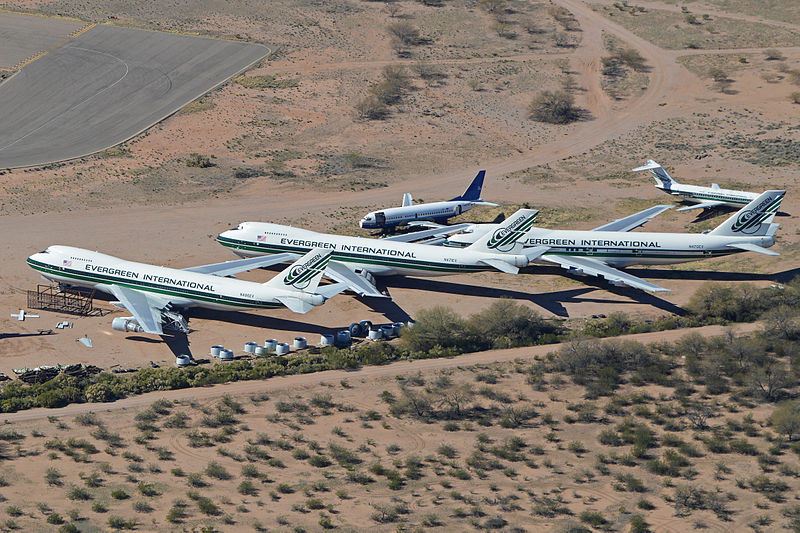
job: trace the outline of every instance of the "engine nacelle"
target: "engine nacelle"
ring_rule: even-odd
[[[567,273],[573,275],[581,276],[585,276],[586,275],[583,269],[571,267],[567,269]]]
[[[112,324],[112,329],[119,331],[128,332],[143,332],[144,330],[133,317],[118,317],[113,319]]]
[[[322,305],[325,301],[325,297],[319,294],[315,294],[303,293],[300,297],[302,300],[314,306]]]

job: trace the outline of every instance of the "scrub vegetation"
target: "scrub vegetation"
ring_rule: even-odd
[[[278,376],[383,364],[394,361],[448,357],[470,352],[561,342],[583,337],[605,337],[714,324],[753,321],[763,317],[776,337],[790,343],[800,339],[800,282],[793,282],[785,286],[760,289],[744,284],[733,286],[711,284],[699,289],[690,302],[685,316],[667,316],[658,320],[636,320],[622,313],[613,313],[607,317],[588,320],[579,327],[568,327],[562,320],[544,318],[526,306],[507,300],[497,301],[483,312],[464,318],[448,308],[436,307],[421,311],[413,328],[406,328],[399,342],[387,343],[362,342],[345,349],[311,347],[292,356],[262,356],[225,363],[178,368],[146,368],[131,374],[116,374],[107,372],[79,377],[61,374],[44,383],[28,384],[18,381],[8,382],[0,391],[0,412],[10,412],[37,407],[60,407],[71,403],[104,402],[153,391],[199,387],[235,381],[262,379]],[[785,353],[789,348],[775,347]]]

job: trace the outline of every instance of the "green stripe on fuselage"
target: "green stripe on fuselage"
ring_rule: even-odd
[[[213,293],[183,289],[160,284],[141,282],[124,278],[119,278],[97,274],[91,274],[46,264],[28,258],[27,263],[36,270],[44,273],[95,283],[112,284],[141,291],[226,305],[247,308],[280,308],[281,304],[257,301],[218,295]]]
[[[493,267],[477,265],[453,265],[443,263],[395,258],[386,258],[361,254],[341,252],[334,250],[330,259],[344,262],[387,267],[402,268],[431,272],[465,273],[491,270]],[[297,247],[245,241],[218,236],[217,241],[224,246],[234,249],[246,250],[265,254],[290,253],[307,253],[311,248]]]

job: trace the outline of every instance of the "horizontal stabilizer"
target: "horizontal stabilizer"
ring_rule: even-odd
[[[767,255],[776,256],[780,255],[779,253],[767,249],[758,245],[750,243],[734,243],[726,245],[728,247],[735,248],[747,251],[755,252]]]
[[[720,190],[720,186],[716,183],[712,183],[711,188],[716,190]]]
[[[594,229],[591,231],[612,231],[627,232],[645,224],[661,213],[673,207],[669,205],[658,205],[626,217],[618,219]]]
[[[481,200],[479,201],[471,201],[470,204],[474,206],[484,206],[497,207],[500,205],[495,203],[494,203]]]
[[[322,296],[327,300],[338,294],[342,292],[348,288],[348,284],[341,282],[333,284],[321,286],[318,287],[316,293]]]
[[[253,269],[264,268],[290,260],[294,261],[300,256],[297,254],[285,253],[266,256],[261,256],[238,260],[227,261],[219,263],[191,267],[183,269],[184,271],[221,276],[230,276]]]
[[[403,197],[402,206],[403,207],[409,207],[413,205],[413,201],[411,193],[405,193]]]
[[[482,259],[478,262],[485,264],[503,272],[511,274],[516,274],[520,271],[517,267],[510,264],[502,260],[496,259],[489,258],[485,259]]]
[[[329,262],[325,272],[326,277],[340,283],[345,283],[349,289],[361,296],[387,298],[389,297],[378,291],[376,287],[368,280],[363,276],[356,273],[347,266],[337,261]]]
[[[529,263],[537,259],[543,254],[547,252],[551,248],[548,246],[538,246],[536,247],[531,247],[523,249],[522,254],[525,255]]]
[[[699,209],[710,209],[725,205],[725,202],[715,201],[705,201],[700,203],[684,207],[677,209],[678,212],[686,211],[690,210]]]
[[[275,298],[283,305],[295,313],[304,314],[313,309],[314,305],[306,301],[302,300],[298,298],[287,296],[280,296]]]
[[[585,275],[597,276],[603,278],[613,285],[618,285],[623,284],[635,288],[647,291],[656,292],[669,291],[669,289],[664,288],[622,271],[611,267],[602,262],[587,258],[568,256],[561,256],[552,254],[542,256],[542,260],[548,261],[559,265],[565,269]]]

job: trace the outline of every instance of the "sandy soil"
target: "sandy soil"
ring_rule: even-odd
[[[565,32],[573,47],[554,46],[553,31],[562,31],[541,3],[516,3],[506,17],[518,36],[507,39],[489,30],[497,18],[470,3],[455,1],[436,8],[409,1],[397,2],[402,12],[432,43],[411,50],[412,58],[397,58],[384,27],[395,21],[380,2],[271,2],[269,11],[247,3],[160,3],[149,11],[138,4],[108,6],[90,2],[31,0],[0,2],[1,8],[55,12],[99,22],[116,15],[116,23],[249,39],[282,45],[281,53],[249,73],[297,81],[297,87],[258,90],[231,83],[205,97],[199,111],[179,113],[112,153],[49,167],[2,172],[0,220],[4,261],[0,278],[1,371],[43,364],[85,362],[107,367],[173,363],[169,349],[159,340],[111,331],[110,321],[121,312],[82,319],[43,312],[41,318],[18,322],[7,315],[26,305],[25,292],[36,284],[36,276],[23,262],[28,255],[55,243],[87,247],[130,259],[180,267],[231,259],[212,237],[243,220],[267,220],[352,233],[360,214],[376,207],[397,204],[405,191],[429,202],[458,194],[479,168],[488,169],[484,198],[512,205],[527,202],[564,227],[589,228],[669,199],[653,187],[648,177],[627,172],[652,156],[681,181],[756,189],[787,188],[776,258],[744,254],[721,261],[631,271],[674,291],[659,297],[595,284],[537,268],[518,276],[493,273],[433,279],[387,280],[393,303],[375,306],[345,294],[301,317],[288,311],[198,314],[192,318],[191,350],[202,357],[214,343],[241,349],[245,341],[306,335],[313,344],[321,334],[366,318],[378,323],[403,319],[433,304],[450,305],[466,315],[484,308],[495,298],[512,297],[545,314],[579,319],[613,310],[649,317],[677,311],[701,284],[788,281],[800,266],[797,181],[799,135],[789,95],[798,89],[790,72],[800,64],[800,47],[780,48],[784,61],[768,61],[759,47],[712,50],[667,50],[578,0],[556,0],[573,13],[582,30]],[[650,66],[645,85],[619,101],[603,91],[604,36],[612,36],[641,52]],[[390,63],[408,67],[415,87],[385,121],[358,121],[352,109]],[[576,101],[592,118],[567,126],[550,126],[528,121],[526,107],[537,90],[558,88],[570,77],[574,80]],[[323,380],[322,376],[303,377],[191,392],[203,404],[226,390],[238,397],[271,386],[282,393]],[[386,439],[400,439],[403,449],[414,451],[437,446],[442,433],[414,436],[427,430],[394,421]],[[794,22],[703,5],[696,13],[796,32]],[[160,443],[175,452],[183,469],[195,471],[217,454],[195,451],[176,432]],[[700,231],[722,221],[724,216],[693,224],[690,213],[664,214],[645,228],[660,231]],[[335,387],[336,401],[363,395],[370,403],[382,386],[369,381],[352,392]],[[727,64],[733,83],[722,93],[707,76],[709,67]],[[678,531],[687,524],[659,502],[659,531]],[[192,151],[215,156],[216,166],[206,169],[188,168],[183,161]],[[412,73],[421,60],[445,74],[439,83],[427,83]],[[344,424],[345,414],[314,427],[314,438],[327,443],[331,426]],[[48,336],[28,336],[61,320],[72,320],[76,327]],[[349,168],[341,162],[354,153],[373,162],[366,168]],[[131,420],[106,415],[109,427],[126,432]],[[619,508],[619,494],[610,490],[592,496]],[[153,400],[148,396],[114,405],[134,410]],[[521,26],[527,16],[539,21],[541,32],[528,33]],[[233,174],[239,168],[256,169],[261,176],[242,180]],[[21,467],[14,474],[38,482],[46,465],[26,475]],[[273,273],[259,272],[243,276],[256,282],[268,279]],[[88,350],[74,339],[87,334],[96,346]],[[642,6],[674,12],[669,4],[638,2]],[[345,502],[336,508],[344,517],[357,504]],[[253,407],[246,423],[260,430]],[[461,359],[419,365],[462,365]],[[88,408],[76,405],[61,412],[72,415]],[[126,469],[120,458],[111,458],[117,471]],[[157,505],[159,518],[166,513],[167,500]],[[361,517],[368,515],[368,504],[359,500]],[[743,528],[757,513],[735,522]],[[15,422],[40,413],[22,413]],[[298,499],[283,498],[286,509]],[[353,528],[374,525],[353,521]],[[390,501],[385,489],[378,500]]]

